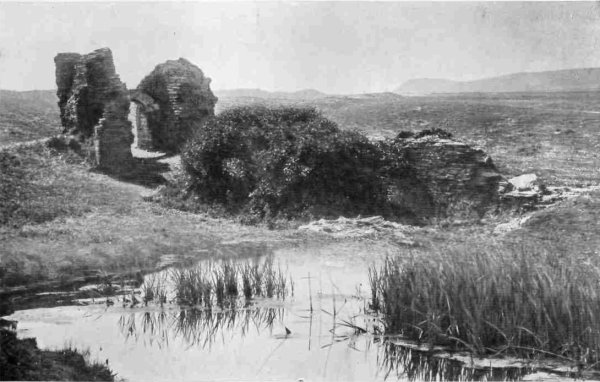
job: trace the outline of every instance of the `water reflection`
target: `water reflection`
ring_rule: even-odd
[[[357,252],[355,247],[341,248],[337,245],[330,248],[311,249],[301,248],[276,252],[275,261],[284,265],[290,280],[296,281],[285,301],[267,297],[268,293],[255,293],[249,300],[244,293],[244,274],[253,274],[240,267],[236,302],[223,304],[227,309],[218,308],[216,297],[197,299],[177,298],[177,283],[169,283],[170,269],[154,276],[149,275],[142,290],[111,306],[76,306],[21,312],[11,319],[18,319],[20,327],[47,347],[60,347],[68,339],[83,348],[91,348],[95,356],[102,360],[109,359],[111,368],[125,379],[162,381],[167,380],[297,380],[301,378],[314,381],[452,380],[519,379],[531,371],[526,369],[473,367],[467,360],[460,362],[446,357],[401,346],[396,338],[386,337],[380,321],[368,312],[368,298],[370,294],[367,269],[373,258],[373,250],[367,246]],[[211,294],[216,290],[213,274],[207,280],[211,281]],[[263,277],[260,282],[245,284],[265,286]],[[208,263],[203,263],[203,272],[211,269]],[[167,287],[166,300],[159,292]],[[206,307],[206,300],[211,302],[212,310]],[[196,263],[185,269],[198,269]],[[263,265],[263,257],[255,260]]]
[[[161,348],[168,346],[170,340],[176,339],[183,340],[188,349],[192,347],[210,351],[217,341],[227,346],[245,337],[250,330],[260,334],[267,330],[272,336],[274,326],[279,325],[284,328],[285,309],[281,307],[270,307],[254,306],[248,308],[224,310],[185,309],[138,312],[122,315],[119,320],[120,331],[126,340],[142,341],[144,344]],[[402,345],[383,336],[375,335],[363,330],[357,325],[348,325],[348,321],[338,321],[328,330],[331,339],[312,351],[321,351],[326,348],[343,346],[366,355],[375,353],[377,367],[372,378],[388,380],[431,381],[447,380],[466,381],[493,380],[518,380],[533,372],[533,368],[505,367],[471,367],[467,364],[436,353],[418,350]],[[302,317],[309,328],[309,334],[303,347],[311,351],[312,328],[314,318],[312,313]],[[287,339],[290,334],[286,328],[285,332],[273,337],[277,339]],[[364,346],[356,346],[359,339],[364,339]]]
[[[136,342],[141,340],[150,345],[156,345],[160,347],[168,346],[169,339],[182,339],[189,347],[198,346],[209,351],[215,341],[220,338],[223,342],[233,339],[238,333],[242,339],[252,328],[258,332],[265,330],[271,330],[275,322],[281,322],[283,317],[283,308],[262,307],[260,308],[234,309],[226,310],[183,309],[176,311],[155,311],[139,312],[120,316],[119,325],[122,335],[127,339],[133,338]]]
[[[426,352],[415,350],[395,343],[388,340],[382,340],[378,357],[378,364],[384,375],[384,379],[407,379],[411,381],[431,381],[450,380],[455,381],[520,380],[525,376],[533,372],[533,368],[504,367],[500,368],[496,367],[481,368],[471,367],[462,362]]]

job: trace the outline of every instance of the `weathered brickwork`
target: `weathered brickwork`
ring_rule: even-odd
[[[159,106],[154,109],[145,111],[152,142],[151,147],[144,148],[172,152],[178,152],[196,128],[200,126],[204,120],[214,115],[214,107],[217,100],[210,88],[210,78],[206,77],[200,69],[185,59],[181,58],[177,60],[171,60],[159,65],[147,76],[143,79],[137,89],[137,94],[143,94],[151,98]]]
[[[64,134],[75,137],[82,142],[94,142],[95,161],[98,167],[114,172],[124,171],[132,165],[131,145],[133,141],[132,126],[128,119],[130,101],[128,91],[116,73],[111,50],[107,48],[102,48],[85,55],[81,55],[74,53],[62,53],[55,56],[58,104],[60,111]]]

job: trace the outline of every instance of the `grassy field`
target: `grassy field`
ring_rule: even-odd
[[[89,171],[88,165],[74,154],[53,152],[42,145],[2,149],[2,174],[0,232],[2,243],[2,286],[25,282],[9,275],[24,274],[49,279],[99,268],[110,270],[156,262],[163,254],[188,252],[214,246],[214,242],[232,239],[238,231],[249,238],[259,230],[261,237],[271,240],[281,235],[265,229],[238,225],[227,220],[213,220],[205,214],[189,214],[141,201],[140,193],[148,191],[149,184],[131,179],[125,182]],[[594,101],[597,93],[458,95],[422,97],[403,97],[389,93],[371,95],[330,97],[302,100],[235,98],[222,97],[217,107],[218,111],[234,106],[253,103],[314,105],[344,128],[359,129],[373,135],[392,136],[399,131],[441,126],[461,138],[480,144],[490,153],[501,170],[510,176],[525,172],[535,172],[550,185],[598,184],[600,115]],[[15,116],[14,109],[24,110],[10,127],[21,131],[22,135],[3,135],[1,144],[15,143],[26,137],[48,136],[58,132],[58,115],[52,91],[16,93],[2,91],[0,116],[6,120]],[[553,236],[554,230],[565,229],[578,232],[576,240],[593,238],[597,229],[593,216],[582,222],[597,206],[593,195],[590,200],[558,215],[552,212],[534,219],[523,230],[529,237]],[[424,241],[461,240],[460,235],[436,233]],[[156,162],[152,176],[161,178],[168,165]],[[470,236],[487,235],[489,230],[477,228]]]
[[[89,167],[74,154],[56,152],[40,144],[0,150],[0,155],[13,158],[19,165],[0,167],[2,211],[2,221],[0,228],[0,288],[59,279],[65,280],[95,272],[116,272],[155,267],[163,255],[216,257],[228,255],[221,243],[256,243],[288,241],[304,240],[304,235],[294,230],[273,231],[263,227],[245,226],[226,219],[213,218],[205,214],[193,214],[162,207],[156,204],[143,201],[141,194],[152,190],[145,186],[116,179],[89,171]]]
[[[600,193],[592,192],[533,213],[521,227],[501,236],[493,234],[495,225],[513,216],[491,216],[484,224],[465,226],[437,226],[415,233],[416,249],[398,249],[398,257],[376,273],[375,284],[380,286],[374,301],[384,312],[390,332],[402,332],[412,338],[453,345],[481,353],[548,354],[596,369],[600,357],[600,336],[597,283],[600,272]],[[90,171],[88,164],[73,153],[51,150],[42,143],[10,147],[26,136],[37,138],[57,133],[55,128],[32,128],[39,122],[19,125],[24,135],[4,134],[0,153],[0,288],[71,278],[95,272],[122,272],[156,267],[164,256],[227,257],[226,246],[255,243],[260,250],[302,241],[329,240],[292,229],[271,230],[266,227],[242,225],[233,220],[202,213],[190,213],[144,201],[141,196],[160,183],[148,179],[173,179],[168,167],[178,161],[174,158],[157,159],[141,168],[140,178],[118,179]],[[441,127],[470,142],[477,143],[490,153],[499,169],[509,176],[534,171],[549,185],[599,185],[600,108],[594,102],[599,93],[558,93],[554,94],[462,95],[405,98],[391,94],[369,95],[298,100],[220,99],[220,108],[252,103],[314,105],[343,128],[362,130],[373,136],[393,136],[399,131]],[[33,118],[23,113],[25,120]]]
[[[43,138],[58,134],[62,131],[60,120],[59,110],[57,104],[58,100],[54,90],[50,90],[19,92],[14,91],[0,90],[0,146],[11,143],[24,142],[36,139]]]
[[[411,97],[404,97],[391,93],[305,98],[266,98],[221,96],[216,107],[217,113],[236,106],[253,104],[315,106],[328,118],[336,122],[343,129],[359,130],[376,137],[390,137],[405,129],[414,131],[437,126],[451,132],[457,137],[479,145],[489,153],[501,171],[511,176],[534,171],[548,184],[568,186],[598,184],[599,180],[596,169],[600,166],[599,150],[600,144],[600,107],[597,102],[599,92],[557,92],[553,93],[459,94]],[[56,97],[52,91],[18,92],[0,91],[0,146],[55,135],[61,131]]]
[[[597,102],[599,92],[573,92],[569,93],[548,93],[466,94],[413,97],[403,97],[390,93],[354,96],[338,96],[308,100],[264,100],[253,98],[220,99],[217,109],[223,110],[236,105],[259,103],[270,105],[283,104],[314,105],[328,118],[338,123],[341,128],[360,130],[372,136],[390,137],[404,130],[416,131],[427,128],[439,127],[449,131],[457,137],[481,146],[492,158],[502,172],[512,176],[535,171],[547,184],[567,186],[597,184],[600,179],[596,170],[600,165],[598,150],[600,146],[600,107]]]

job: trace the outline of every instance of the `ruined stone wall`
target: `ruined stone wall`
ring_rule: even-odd
[[[168,61],[159,65],[147,76],[141,82],[137,89],[138,92],[148,95],[155,101],[159,110],[145,111],[152,140],[152,149],[170,152],[178,152],[184,143],[188,140],[194,129],[200,126],[203,121],[214,115],[214,107],[217,100],[210,88],[210,78],[204,76],[203,72],[196,66],[182,58],[178,60]]]
[[[117,172],[127,169],[132,162],[132,158],[130,146],[133,140],[130,123],[127,118],[129,111],[129,93],[116,72],[111,51],[107,48],[102,48],[85,55],[81,55],[74,53],[62,53],[55,56],[57,92],[64,134],[74,136],[82,142],[93,143],[96,163],[98,167]]]
[[[68,101],[72,94],[73,83],[76,72],[75,66],[82,56],[76,53],[60,53],[54,59],[56,67],[55,71],[57,87],[57,95],[59,99],[58,104],[60,111],[61,122],[65,132],[72,131],[76,129],[74,122],[71,118],[66,106]]]
[[[459,141],[448,139],[443,139],[436,136],[427,136],[416,139],[410,138],[403,141],[404,148],[409,166],[414,176],[412,185],[399,185],[400,190],[419,189],[418,195],[412,195],[414,206],[420,209],[420,216],[443,216],[462,212],[453,209],[470,209],[482,215],[486,209],[498,203],[499,197],[499,187],[504,179],[495,167],[491,159],[484,151]]]

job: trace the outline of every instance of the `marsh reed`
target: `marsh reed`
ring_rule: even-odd
[[[386,333],[400,334],[410,339],[433,344],[449,345],[478,354],[506,354],[550,356],[573,362],[582,367],[598,368],[600,361],[600,261],[593,255],[558,253],[552,249],[502,246],[456,248],[425,253],[413,253],[401,258],[388,259],[382,267],[372,267],[369,273],[372,290],[371,308],[382,312]]]
[[[167,302],[167,296],[173,296],[172,301],[180,305],[191,306],[203,306],[210,309],[214,304],[220,307],[229,306],[235,304],[238,298],[243,297],[247,302],[258,297],[285,299],[288,294],[289,285],[293,285],[279,265],[275,265],[272,257],[268,257],[261,261],[257,260],[241,262],[226,260],[219,262],[208,262],[202,263],[192,268],[174,268],[161,277],[157,274],[147,277],[141,288],[143,301],[147,304],[152,301],[163,304]]]

